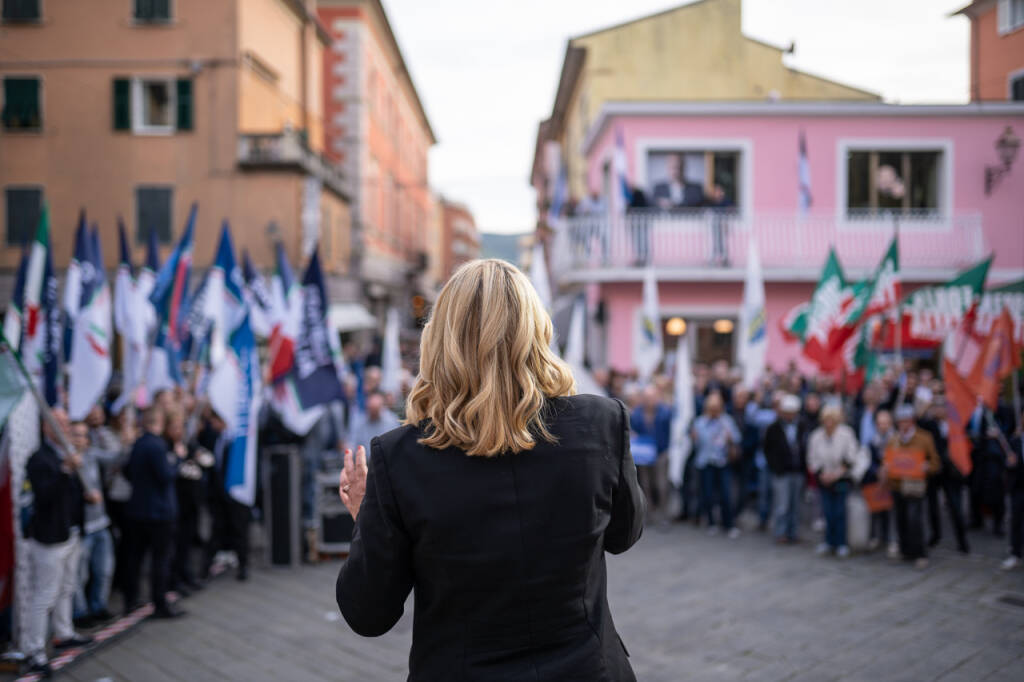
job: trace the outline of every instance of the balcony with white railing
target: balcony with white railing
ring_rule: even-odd
[[[853,274],[869,270],[877,264],[894,234],[899,233],[901,268],[910,278],[942,277],[987,256],[979,213],[945,216],[932,212],[866,213],[855,215],[789,215],[761,213],[743,217],[734,210],[690,209],[669,212],[650,210],[631,211],[625,215],[599,215],[570,217],[555,231],[550,258],[554,276],[564,283],[638,278],[638,271],[648,265],[679,279],[733,280],[743,278],[750,240],[755,238],[766,278],[778,280],[812,280],[817,277],[831,247],[835,247],[844,268]]]

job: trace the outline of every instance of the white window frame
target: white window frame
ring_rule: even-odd
[[[1024,79],[1024,67],[1010,72],[1007,76],[1007,98],[1008,100],[1012,98],[1013,83],[1017,80]]]
[[[136,76],[132,78],[131,102],[132,110],[132,130],[135,135],[142,135],[166,136],[175,134],[177,130],[177,98],[176,77],[164,75],[154,76]],[[145,123],[143,115],[143,83],[162,82],[167,83],[169,94],[168,104],[171,115],[171,123],[167,125],[149,125]]]
[[[748,221],[753,215],[754,178],[753,173],[753,141],[749,138],[695,138],[664,137],[660,138],[638,138],[634,143],[634,171],[633,184],[646,189],[648,185],[647,174],[647,158],[651,152],[725,152],[738,153],[738,177],[740,184],[740,200],[737,206],[738,213],[735,224],[743,229],[749,229]],[[614,150],[614,142],[606,148],[601,160],[602,164],[606,160],[611,161]]]
[[[1018,23],[1014,24],[1012,14],[1012,6],[1015,1],[1024,4],[1024,0],[998,0],[997,7],[997,31],[1000,36],[1006,35],[1024,27],[1024,6],[1020,9],[1022,10]]]
[[[938,173],[939,195],[936,215],[928,217],[900,216],[900,228],[928,230],[951,230],[953,221],[953,187],[954,145],[951,138],[840,138],[836,144],[836,224],[841,229],[876,229],[880,221],[890,225],[893,218],[883,215],[878,217],[852,218],[848,215],[848,153],[852,151],[884,151],[897,152],[936,151],[941,153],[940,166]]]

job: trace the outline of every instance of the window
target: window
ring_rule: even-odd
[[[139,22],[166,22],[171,19],[170,6],[170,0],[134,0],[134,19]]]
[[[941,151],[935,150],[902,151],[898,150],[852,150],[847,153],[847,214],[851,217],[864,217],[883,212],[888,213],[895,212],[919,214],[934,214],[940,210],[940,172],[943,156]]]
[[[3,8],[2,17],[5,22],[37,21],[41,18],[40,13],[40,0],[3,0]]]
[[[1024,70],[1015,74],[1011,74],[1009,86],[1009,99],[1013,101],[1024,101]]]
[[[6,218],[6,245],[11,246],[22,246],[28,243],[33,237],[37,228],[41,212],[43,189],[36,187],[16,188],[10,187],[5,190]]]
[[[1024,26],[1024,0],[999,0],[997,11],[998,33],[1001,35],[1014,31]]]
[[[191,130],[193,125],[192,81],[188,79],[152,78],[137,77],[133,79],[117,78],[113,80],[113,129],[131,131],[137,134],[169,134],[175,131]]]
[[[137,228],[136,238],[138,243],[147,243],[150,231],[155,231],[159,242],[166,244],[171,242],[172,234],[172,212],[173,188],[156,186],[140,186],[136,188]]]
[[[2,121],[4,130],[39,130],[42,126],[42,121],[40,101],[40,79],[33,77],[6,77],[3,82],[3,98]]]
[[[646,200],[652,206],[663,208],[693,208],[705,206],[716,206],[722,208],[736,207],[740,204],[742,189],[739,176],[740,164],[740,153],[736,151],[702,150],[680,151],[653,151],[648,154]]]

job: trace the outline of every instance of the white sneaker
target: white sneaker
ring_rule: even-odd
[[[819,543],[815,550],[816,555],[822,556],[828,553],[830,549],[829,545],[826,543]]]
[[[826,525],[824,519],[820,518],[814,520],[812,524],[812,530],[816,532],[821,532],[825,530]]]
[[[848,546],[843,545],[838,548],[836,552],[836,556],[841,559],[847,558],[850,554],[850,550]]]
[[[706,531],[708,536],[717,536],[719,532],[719,530],[717,526],[712,525],[708,527],[707,531]]]
[[[730,540],[734,540],[739,538],[741,534],[739,528],[734,527],[729,530],[727,535]]]
[[[900,557],[900,553],[899,548],[897,543],[889,543],[887,550],[887,557],[890,559],[897,559]]]
[[[1013,555],[1011,555],[1002,561],[1000,565],[1001,570],[1008,571],[1012,570],[1018,566],[1021,562],[1021,559]]]

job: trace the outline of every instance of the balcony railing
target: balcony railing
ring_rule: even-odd
[[[313,176],[320,178],[325,185],[339,194],[348,196],[341,170],[326,158],[310,149],[302,131],[286,130],[280,133],[268,134],[241,134],[238,139],[238,164],[244,168],[298,168]]]
[[[835,246],[845,269],[857,270],[875,267],[894,233],[899,229],[901,269],[908,270],[956,269],[980,260],[985,254],[980,214],[939,215],[933,212],[889,214],[853,217],[830,215],[787,215],[757,214],[746,218],[733,210],[691,209],[671,212],[633,211],[621,216],[599,215],[568,218],[556,231],[551,249],[552,270],[562,279],[587,279],[599,275],[602,270],[651,266],[662,268],[696,269],[710,275],[713,269],[727,277],[746,266],[749,240],[755,237],[764,270],[786,271],[805,276],[819,271],[831,246]]]

